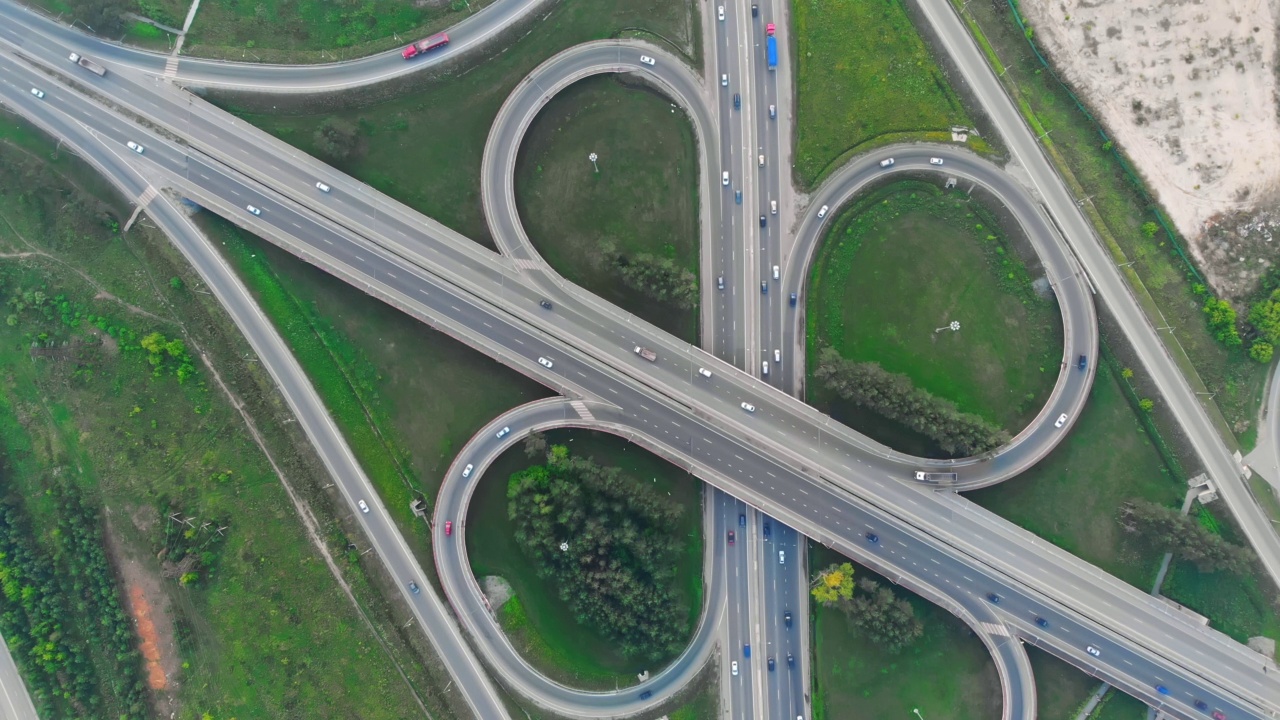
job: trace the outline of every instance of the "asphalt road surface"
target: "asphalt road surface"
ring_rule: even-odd
[[[991,604],[1006,625],[1137,695],[1157,702],[1151,683],[1168,677],[1170,711],[1181,717],[1197,717],[1188,704],[1195,694],[1227,709],[1229,716],[1263,715],[1276,707],[1276,687],[1258,669],[1257,657],[1219,634],[1187,626],[1180,618],[1165,616],[1149,598],[1067,555],[950,495],[920,492],[901,483],[894,460],[837,428],[826,428],[819,417],[711,360],[702,361],[718,369],[715,382],[699,385],[693,371],[696,352],[676,349],[655,365],[638,365],[626,343],[597,343],[609,333],[644,337],[665,351],[679,346],[644,326],[607,324],[625,316],[609,309],[562,307],[556,318],[570,317],[572,334],[551,336],[533,328],[545,322],[506,300],[520,288],[487,282],[483,271],[459,276],[458,268],[432,263],[430,277],[420,261],[445,250],[426,222],[410,238],[414,257],[388,253],[385,247],[398,245],[398,216],[367,219],[351,201],[326,210],[354,230],[339,229],[315,218],[315,200],[299,204],[287,170],[271,176],[269,191],[238,174],[259,172],[253,166],[229,170],[204,164],[179,147],[149,151],[142,163],[205,204],[293,248],[314,247],[312,261],[364,283],[369,292],[403,303],[410,311],[461,333],[471,331],[502,359],[566,392],[581,390],[621,407],[641,431],[679,435],[689,459],[705,463],[697,472],[734,493],[769,506],[776,516],[889,574],[896,569],[928,597],[957,597],[957,610],[972,613]],[[856,522],[864,516],[903,536],[903,550],[878,555],[860,543]],[[148,133],[100,111],[91,117],[102,133],[116,140]],[[923,552],[918,559],[944,568],[914,573],[896,553],[910,551],[914,542]],[[531,362],[530,352],[556,353],[556,370],[546,373]],[[262,202],[262,217],[245,217],[239,199],[247,194]],[[269,151],[272,142],[241,128],[239,143]],[[1024,627],[1026,612],[1039,612],[1049,626],[1029,632]],[[757,412],[747,416],[733,406],[744,397],[755,401]],[[1078,638],[1092,639],[1099,656],[1083,654]],[[33,99],[8,97],[6,102],[25,111]],[[994,592],[1003,602],[970,606]],[[379,240],[377,247],[352,237],[352,232]],[[117,92],[111,75],[96,87]],[[147,141],[153,149],[170,145],[158,136]],[[126,95],[118,101],[127,106],[142,99]],[[941,575],[952,565],[960,575]],[[67,97],[67,106],[88,101]],[[842,457],[862,465],[857,472]],[[573,348],[559,338],[575,337]]]

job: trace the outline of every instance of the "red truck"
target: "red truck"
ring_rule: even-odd
[[[407,60],[416,56],[446,45],[450,42],[447,33],[442,32],[429,37],[414,43],[404,49],[402,53],[403,58]]]
[[[776,28],[775,24],[770,22],[766,26],[766,32],[767,36],[774,36]]]

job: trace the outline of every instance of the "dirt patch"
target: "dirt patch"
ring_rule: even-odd
[[[144,672],[158,715],[169,716],[179,710],[176,695],[180,663],[171,603],[162,580],[149,561],[138,560],[120,540],[111,521],[112,509],[108,507],[104,538],[107,551],[120,576],[125,592],[125,608],[133,620],[140,643],[139,649],[144,659]],[[146,514],[137,508],[125,508],[124,513],[136,527]]]
[[[1276,218],[1266,216],[1280,188],[1280,122],[1277,118],[1276,8],[1267,0],[1245,0],[1217,5],[1203,2],[1159,0],[1100,2],[1095,0],[1024,0],[1019,4],[1040,43],[1063,75],[1096,112],[1140,170],[1220,292],[1232,297],[1247,293],[1270,260],[1277,256],[1274,244],[1252,242],[1234,230],[1271,224]],[[1210,233],[1211,229],[1225,224],[1227,232]]]

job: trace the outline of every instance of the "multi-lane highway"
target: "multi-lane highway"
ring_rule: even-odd
[[[602,400],[621,409],[628,426],[691,462],[698,475],[773,512],[777,516],[945,605],[976,626],[987,621],[1050,647],[1053,652],[1152,702],[1166,702],[1175,716],[1198,717],[1191,703],[1198,698],[1224,708],[1230,717],[1267,715],[1277,708],[1277,686],[1263,674],[1257,656],[1221,635],[1165,614],[1152,599],[996,518],[949,495],[921,492],[898,481],[912,465],[791,400],[605,305],[578,303],[572,291],[561,294],[553,318],[535,312],[538,289],[528,276],[478,250],[460,247],[452,234],[333,171],[320,168],[336,184],[333,196],[314,197],[315,163],[240,125],[223,138],[204,121],[175,122],[172,92],[112,75],[104,81],[89,80],[96,90],[226,159],[229,168],[112,114],[64,88],[57,96],[69,118],[80,114],[97,126],[108,148],[132,137],[145,137],[148,155],[133,160],[153,176],[350,280],[572,396]],[[38,31],[22,40],[34,55],[51,64],[61,61],[65,47],[42,48]],[[634,338],[660,349],[661,360],[649,365],[629,354]],[[217,114],[194,100],[177,112],[207,118]],[[6,94],[6,103],[27,113],[34,100]],[[992,648],[998,655],[1021,652],[1014,641]],[[865,542],[863,526],[877,527],[880,543]],[[699,364],[714,370],[715,378],[706,383],[695,371]],[[966,154],[939,151],[949,164],[963,162]],[[263,213],[249,217],[243,209],[247,196]],[[555,360],[553,369],[535,364],[538,354]],[[1048,624],[1027,626],[1029,612]],[[749,401],[757,411],[745,414],[737,404]],[[1155,682],[1175,692],[1157,697]],[[1084,642],[1101,651],[1096,657],[1083,651]],[[1005,686],[1016,704],[1020,688]],[[985,468],[995,476],[1011,469]],[[233,157],[251,153],[253,162]]]

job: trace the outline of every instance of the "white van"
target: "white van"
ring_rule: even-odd
[[[774,265],[772,269],[773,278],[775,281],[780,279],[780,269],[778,265]]]

